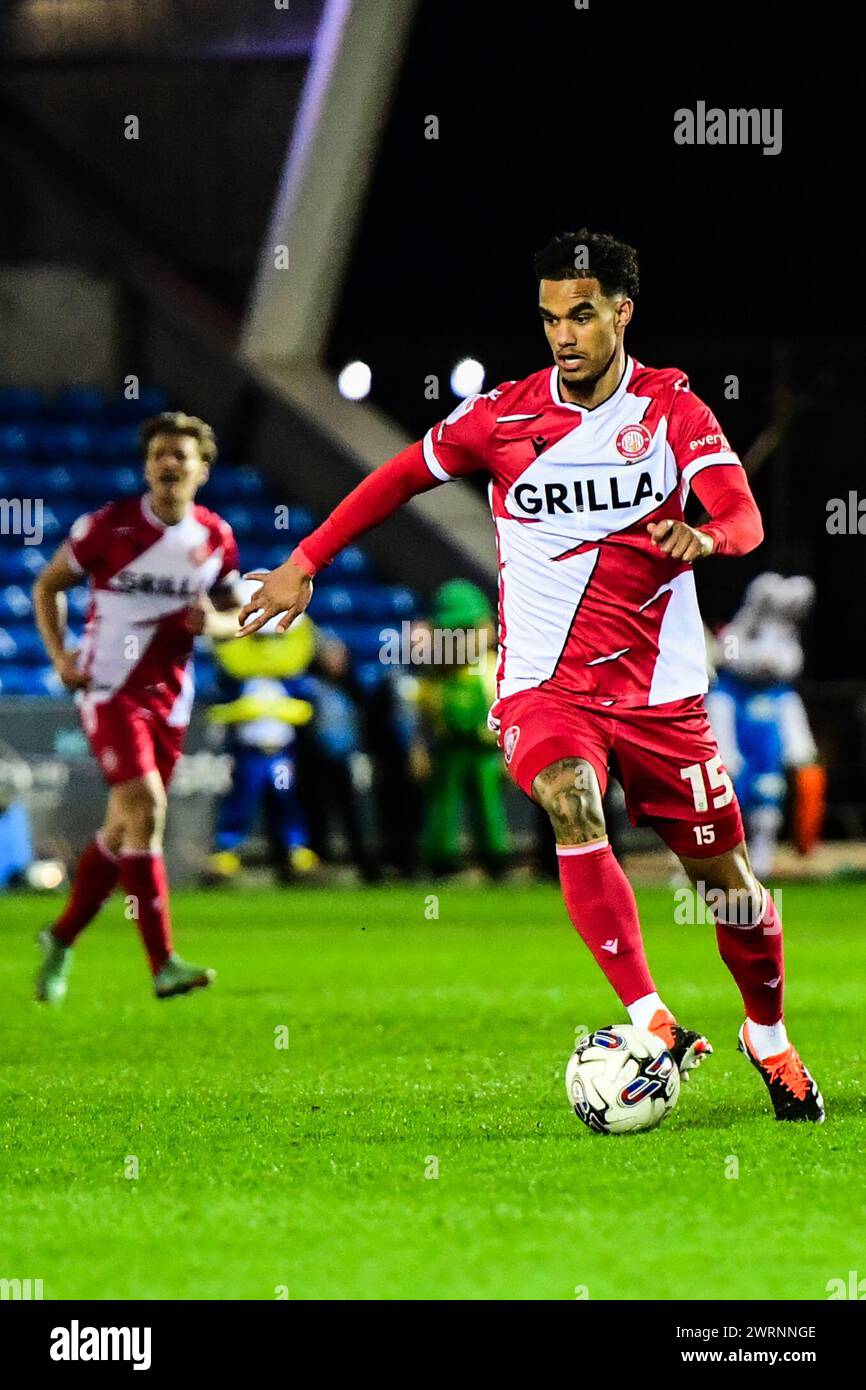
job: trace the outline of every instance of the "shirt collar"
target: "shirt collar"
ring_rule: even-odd
[[[590,408],[583,405],[563,399],[560,392],[558,366],[554,364],[550,376],[550,392],[554,404],[562,408],[578,411],[588,414],[597,414],[612,406],[620,400],[625,393],[635,367],[634,359],[627,354],[622,377],[613,393],[605,400],[595,407]]]
[[[142,515],[149,524],[160,530],[173,529],[170,526],[159,518],[154,511],[148,499],[147,493],[141,496],[141,507]],[[184,514],[177,523],[172,525],[179,525],[186,521],[191,514],[192,510],[192,504],[190,504]]]

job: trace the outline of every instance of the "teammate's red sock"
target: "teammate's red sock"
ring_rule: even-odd
[[[764,911],[757,925],[731,925],[719,920],[720,912],[715,909],[717,938],[720,955],[733,976],[743,998],[748,1018],[756,1023],[769,1026],[778,1022],[782,1017],[784,980],[782,922],[772,898],[766,891]]]
[[[572,923],[592,953],[623,1005],[627,1006],[643,996],[656,992],[646,959],[640,929],[636,901],[629,882],[606,840],[596,845],[571,847],[556,845],[563,897]]]
[[[78,936],[99,911],[116,886],[119,874],[118,859],[105,848],[98,834],[83,852],[77,864],[70,896],[65,908],[52,929],[54,937],[66,946],[73,945]]]
[[[123,853],[120,860],[120,878],[125,895],[132,900],[131,907],[149,960],[152,973],[156,974],[172,951],[171,926],[169,908],[169,887],[163,856],[156,852],[134,852]]]

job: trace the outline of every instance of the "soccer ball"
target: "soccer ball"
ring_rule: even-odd
[[[566,1087],[570,1103],[579,1119],[594,1132],[617,1134],[651,1129],[660,1124],[676,1105],[680,1089],[680,1075],[676,1064],[661,1040],[646,1030],[630,1025],[613,1025],[592,1032],[580,1041],[566,1068]]]

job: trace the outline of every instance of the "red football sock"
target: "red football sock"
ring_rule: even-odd
[[[646,959],[640,929],[636,901],[629,882],[606,840],[595,845],[573,847],[557,845],[557,855],[563,896],[572,923],[592,953],[622,1003],[626,1006],[656,990]]]
[[[73,945],[78,936],[99,911],[116,886],[119,875],[119,862],[102,844],[101,838],[98,833],[96,837],[84,850],[78,862],[69,899],[63,912],[52,929],[54,937],[63,944],[69,946]]]
[[[765,908],[757,925],[729,925],[719,920],[719,909],[715,910],[717,939],[721,957],[733,976],[742,996],[748,1018],[756,1023],[771,1026],[782,1018],[784,980],[782,922],[770,893],[765,893]]]
[[[159,853],[134,851],[122,854],[120,861],[120,876],[124,894],[130,899],[134,917],[147,953],[152,973],[156,974],[172,951],[171,926],[169,908],[169,886],[163,857]]]

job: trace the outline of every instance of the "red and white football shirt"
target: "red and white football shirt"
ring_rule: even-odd
[[[236,541],[227,522],[201,505],[192,505],[183,520],[168,527],[153,512],[146,497],[113,501],[92,514],[84,514],[73,526],[66,546],[70,565],[89,577],[91,594],[81,651],[81,665],[91,682],[82,700],[83,706],[105,702],[121,692],[172,726],[183,727],[188,723],[194,694],[192,670],[193,637],[184,620],[189,606],[216,586],[235,582],[239,563]]]
[[[690,391],[687,377],[678,369],[651,369],[628,356],[621,384],[607,400],[591,410],[561,398],[556,366],[466,400],[423,438],[424,459],[433,478],[444,482],[482,469],[491,475],[488,493],[496,530],[499,567],[499,698],[540,686],[557,687],[604,706],[641,707],[677,700],[707,691],[704,636],[691,565],[665,555],[649,538],[647,524],[670,518],[681,520],[691,481],[705,467],[739,464],[711,410]]]

